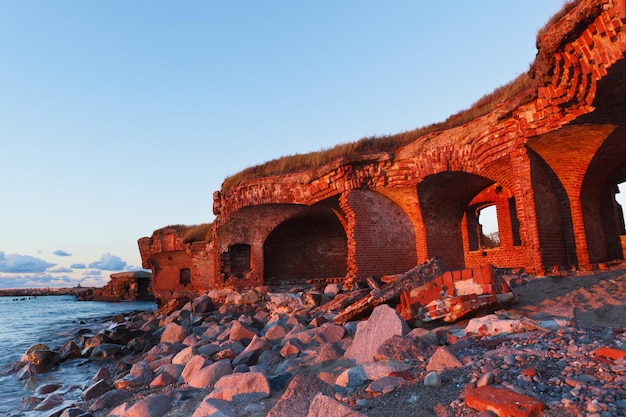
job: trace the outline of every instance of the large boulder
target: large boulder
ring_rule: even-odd
[[[271,393],[269,382],[263,373],[259,372],[252,372],[248,373],[240,373],[223,376],[216,384],[213,391],[209,394],[208,398],[216,398],[237,403],[255,402],[261,399],[270,397]]]
[[[226,401],[213,398],[205,397],[202,401],[198,406],[192,415],[192,417],[233,417],[235,412],[233,405]]]
[[[161,336],[161,343],[176,343],[181,342],[187,337],[187,333],[183,327],[176,323],[171,322],[167,325],[164,330]]]
[[[232,373],[232,368],[229,360],[222,360],[204,367],[196,372],[190,379],[188,383],[191,387],[198,388],[212,388],[218,380],[224,376]]]
[[[307,374],[298,374],[292,379],[284,393],[273,408],[267,414],[268,417],[280,417],[303,416],[307,415],[311,403],[317,394],[321,393],[328,396],[335,396],[334,388],[313,375]]]
[[[320,393],[315,396],[310,406],[307,417],[366,417],[365,415],[353,410],[341,403],[326,395]]]
[[[162,417],[173,407],[170,398],[164,394],[155,394],[147,397],[141,400],[128,409],[123,415],[125,417]]]
[[[356,364],[360,364],[372,361],[377,350],[386,340],[394,336],[402,336],[410,333],[410,328],[394,309],[385,304],[375,307],[368,320],[364,321],[358,323],[356,333],[352,343],[345,353],[345,357],[356,360]]]
[[[438,348],[429,360],[426,369],[428,371],[435,371],[439,373],[449,370],[457,369],[458,368],[463,367],[463,363],[459,360],[452,350],[446,346],[443,346]]]
[[[119,352],[123,347],[123,346],[117,344],[109,343],[105,343],[94,347],[91,351],[90,356],[90,360],[101,360],[109,358],[113,356]]]
[[[359,387],[367,381],[373,381],[398,373],[405,371],[411,368],[411,365],[406,363],[387,360],[376,362],[371,362],[355,366],[344,371],[338,376],[335,382],[335,385],[343,387]]]

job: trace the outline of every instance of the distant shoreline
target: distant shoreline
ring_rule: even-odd
[[[17,297],[48,296],[69,295],[78,296],[88,291],[92,291],[93,287],[79,287],[55,288],[29,288],[7,289],[0,289],[0,297]]]

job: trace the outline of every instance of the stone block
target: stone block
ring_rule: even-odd
[[[467,406],[478,411],[489,410],[494,412],[499,416],[526,417],[538,417],[546,407],[544,403],[532,397],[516,393],[507,389],[491,386],[483,386],[471,390],[466,394],[465,401]]]

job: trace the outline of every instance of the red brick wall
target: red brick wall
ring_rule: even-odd
[[[415,248],[415,230],[413,224],[405,212],[389,198],[372,191],[354,189],[341,197],[341,205],[345,212],[348,223],[348,244],[349,248],[348,269],[348,276],[356,278],[365,278],[369,276],[380,276],[404,272],[417,265],[417,256]]]
[[[156,253],[152,255],[153,274],[152,281],[153,290],[156,296],[164,300],[170,298],[175,292],[192,293],[197,292],[192,283],[185,285],[179,283],[182,268],[191,270],[192,266],[192,260],[189,254],[183,250],[176,251],[172,251]]]

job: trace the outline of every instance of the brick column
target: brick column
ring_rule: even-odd
[[[535,197],[532,186],[531,169],[530,159],[525,148],[521,147],[511,153],[511,161],[514,173],[517,180],[513,185],[514,189],[511,190],[515,198],[518,219],[520,223],[519,229],[521,244],[526,250],[526,259],[525,264],[536,273],[543,273],[544,269],[541,254],[541,250],[536,213]]]

